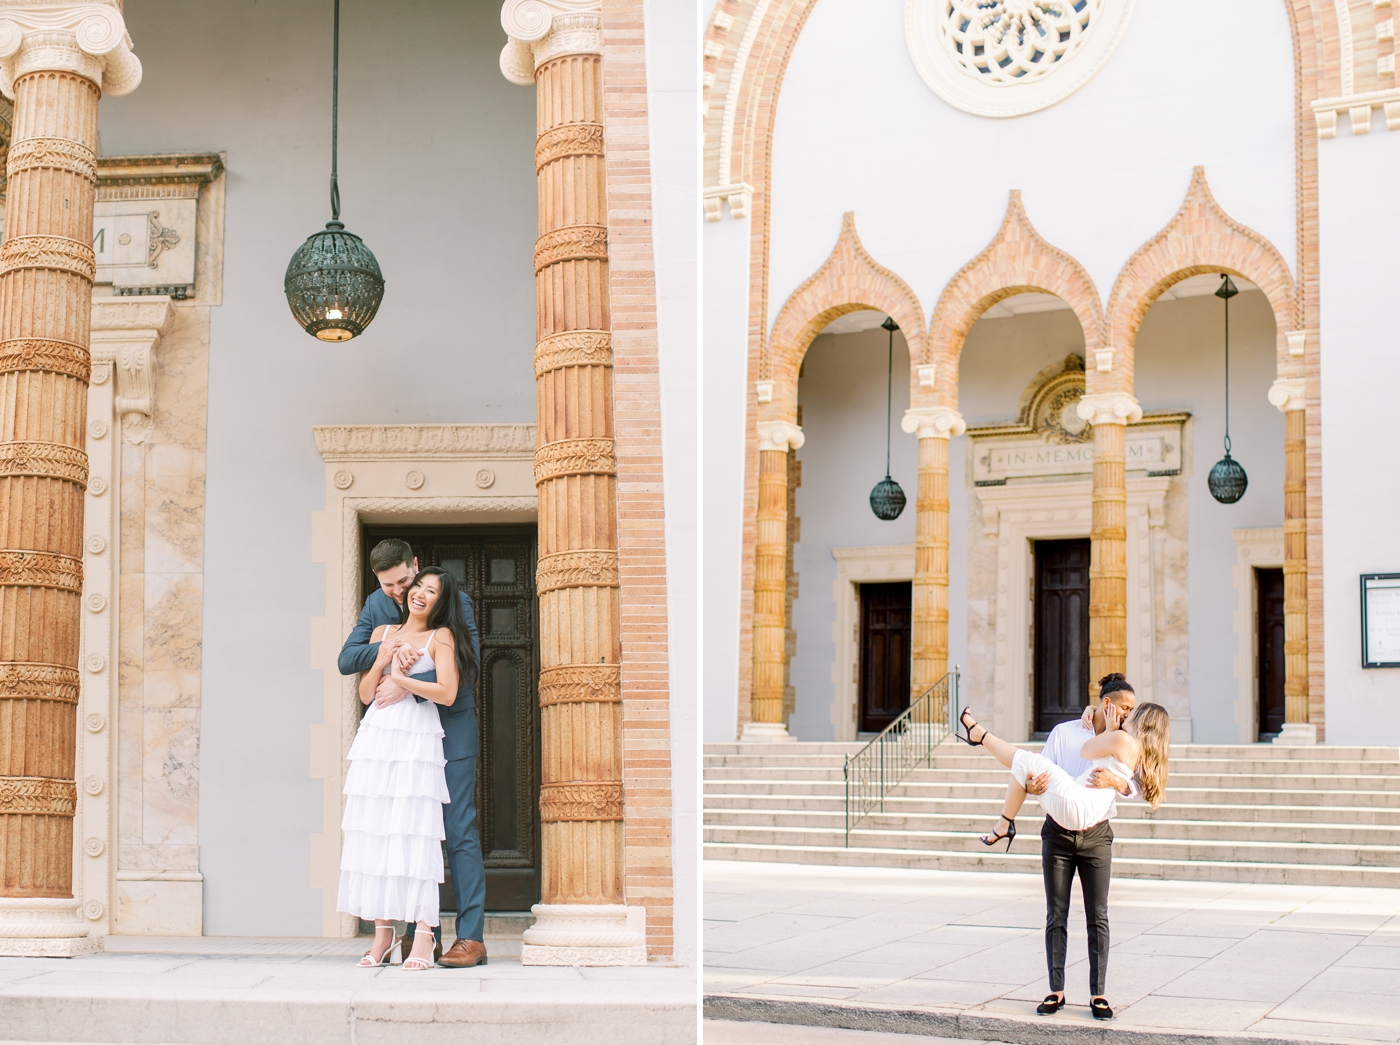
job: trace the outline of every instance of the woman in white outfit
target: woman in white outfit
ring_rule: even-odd
[[[1108,818],[1116,793],[1111,789],[1091,786],[1090,779],[1095,769],[1102,768],[1116,776],[1137,782],[1144,799],[1155,809],[1160,804],[1167,782],[1170,738],[1169,715],[1162,706],[1150,703],[1139,705],[1123,719],[1113,702],[1105,702],[1103,707],[1106,729],[1085,743],[1080,754],[1090,765],[1079,777],[1073,777],[1045,757],[996,738],[975,722],[967,708],[962,711],[961,722],[968,735],[955,736],[972,746],[984,746],[999,762],[1011,769],[1020,793],[1018,802],[1024,799],[1024,786],[1028,776],[1049,773],[1047,791],[1037,797],[1041,808],[1068,831],[1083,831]],[[1010,831],[1001,837],[1014,838],[1014,821],[1009,821]]]
[[[360,677],[359,695],[368,707],[348,755],[351,765],[345,781],[344,843],[337,910],[376,921],[374,944],[358,964],[364,968],[388,964],[400,941],[393,934],[393,920],[417,922],[412,952],[403,962],[405,970],[427,970],[438,956],[432,928],[438,924],[439,887],[443,880],[443,804],[449,801],[438,706],[454,703],[469,645],[454,577],[437,567],[420,570],[405,594],[400,624],[377,627],[370,640],[381,643],[374,666]],[[385,675],[391,676],[402,696],[377,701],[376,688]]]

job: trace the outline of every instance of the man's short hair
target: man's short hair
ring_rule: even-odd
[[[412,550],[408,543],[399,539],[389,538],[377,543],[370,552],[369,561],[371,570],[376,574],[389,570],[401,564],[412,566],[414,557]]]
[[[1124,691],[1135,694],[1135,691],[1122,673],[1114,672],[1103,677],[1100,681],[1100,698],[1105,698],[1116,692]]]

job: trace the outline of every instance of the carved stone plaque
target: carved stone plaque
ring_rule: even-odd
[[[1093,473],[1093,445],[1091,441],[1069,443],[1056,441],[1039,434],[1007,436],[973,436],[973,480],[976,485],[1000,485],[1012,479],[1036,479]],[[1145,471],[1150,474],[1176,474],[1181,468],[1182,420],[1129,425],[1126,434],[1126,468],[1130,471]]]
[[[168,293],[181,298],[194,285],[197,199],[162,198],[158,199],[128,199],[100,201],[95,204],[93,247],[97,261],[96,283],[111,283],[116,294]]]

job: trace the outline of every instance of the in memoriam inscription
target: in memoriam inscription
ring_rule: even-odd
[[[1009,480],[1090,474],[1093,466],[1093,442],[1064,443],[1054,442],[1037,434],[1002,436],[989,434],[984,436],[973,435],[973,480],[976,485],[1002,485]],[[1145,471],[1153,475],[1177,474],[1181,471],[1182,420],[1132,425],[1127,428],[1125,444],[1126,466],[1129,471]]]

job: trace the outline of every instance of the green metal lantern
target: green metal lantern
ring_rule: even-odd
[[[1232,446],[1229,431],[1229,330],[1228,305],[1230,298],[1238,294],[1238,289],[1227,274],[1222,274],[1222,283],[1214,293],[1224,301],[1225,343],[1225,418],[1224,457],[1211,468],[1207,477],[1208,489],[1214,499],[1223,504],[1237,503],[1247,491],[1248,480],[1245,468],[1231,457]]]
[[[891,406],[892,384],[892,333],[899,328],[893,318],[888,316],[881,326],[888,334],[887,393],[887,457],[885,477],[873,487],[869,497],[870,506],[876,517],[883,521],[893,521],[901,515],[907,503],[907,499],[902,487],[890,476],[890,434],[892,422]]]
[[[341,221],[337,169],[338,147],[338,92],[339,0],[334,3],[331,202],[332,218],[323,230],[311,235],[291,257],[284,279],[284,291],[293,315],[302,328],[322,341],[337,342],[351,339],[361,334],[374,318],[383,298],[385,282],[375,257],[359,236],[347,231]]]

